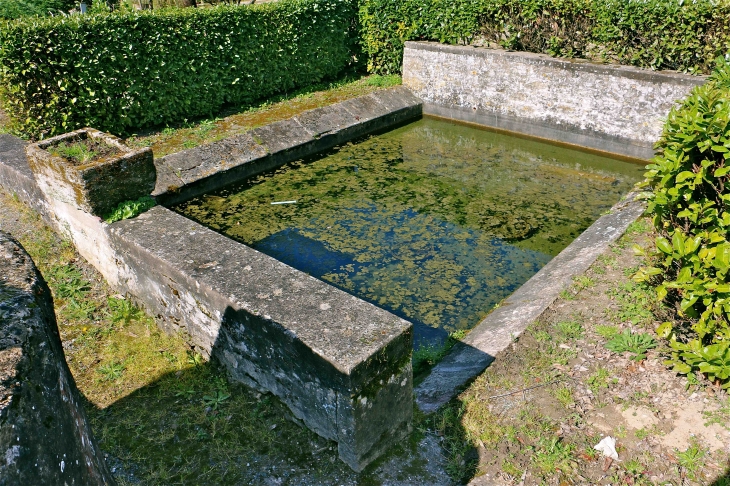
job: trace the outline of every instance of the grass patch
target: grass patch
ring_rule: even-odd
[[[584,332],[583,327],[580,322],[572,320],[570,321],[561,321],[556,324],[556,328],[559,332],[562,337],[567,340],[575,340],[581,338]]]
[[[125,141],[128,145],[136,147],[153,147],[156,158],[200,145],[217,141],[237,134],[244,133],[254,128],[289,118],[307,110],[319,108],[401,84],[401,76],[393,75],[384,76],[376,75],[367,75],[350,71],[333,81],[321,83],[270,98],[254,105],[241,107],[230,107],[213,117],[195,120],[184,120],[177,126],[161,127],[128,137]]]
[[[71,142],[61,142],[48,149],[51,154],[62,157],[75,164],[80,165],[85,164],[94,159],[114,155],[119,153],[119,149],[106,143],[102,140],[94,138],[85,138]]]
[[[609,324],[596,325],[595,329],[596,333],[605,339],[609,340],[615,337],[620,334],[619,328],[617,326]]]
[[[616,302],[618,307],[617,311],[609,311],[610,317],[621,322],[629,322],[635,325],[646,325],[650,323],[654,315],[654,311],[656,298],[653,296],[653,292],[647,285],[633,282],[634,281],[624,281],[619,286],[609,290],[608,293]]]

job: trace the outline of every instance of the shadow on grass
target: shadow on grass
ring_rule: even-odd
[[[279,400],[270,395],[261,395],[240,384],[229,383],[223,371],[212,363],[196,362],[185,369],[169,374],[102,409],[87,404],[90,419],[101,448],[111,455],[110,463],[120,483],[166,484],[262,484],[268,477],[281,478],[304,468],[315,477],[325,478],[350,473],[337,459],[336,446],[289,420],[290,412]]]
[[[469,442],[458,418],[461,405],[457,402],[430,416],[423,416],[416,409],[413,434],[359,474],[355,473],[339,460],[336,443],[323,438],[295,422],[289,409],[275,396],[256,392],[242,384],[229,382],[226,373],[219,365],[198,360],[192,357],[189,367],[177,372],[167,374],[101,410],[88,402],[86,408],[95,435],[119,484],[172,485],[202,484],[219,485],[249,484],[312,485],[356,484],[364,486],[388,484],[429,485],[464,484],[475,475],[478,458],[475,449],[463,446]],[[434,467],[443,470],[443,462],[451,478],[433,472]],[[426,434],[438,437],[423,445]],[[447,459],[435,458],[442,453]]]
[[[730,464],[725,471],[725,473],[712,482],[710,486],[730,486]]]

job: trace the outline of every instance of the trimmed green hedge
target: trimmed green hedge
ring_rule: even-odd
[[[646,186],[652,191],[647,193],[648,210],[660,235],[656,240],[657,256],[656,266],[641,269],[634,278],[656,284],[658,297],[678,312],[681,324],[664,323],[658,330],[659,334],[669,339],[674,352],[668,363],[679,373],[702,372],[713,382],[723,383],[723,387],[730,388],[730,255],[730,132],[730,64],[723,58],[718,58],[716,70],[706,85],[695,88],[679,107],[670,112],[661,138],[657,145],[658,154],[648,168]]]
[[[356,5],[350,0],[283,0],[275,3],[237,7],[222,6],[209,9],[170,9],[152,12],[23,19],[0,27],[0,92],[6,110],[15,124],[12,128],[37,137],[66,132],[84,126],[90,126],[117,134],[123,134],[144,127],[178,122],[184,119],[213,114],[226,104],[246,104],[270,95],[310,84],[335,75],[352,63],[355,50]]]
[[[470,42],[476,37],[509,49],[530,51],[564,57],[579,57],[655,69],[666,69],[702,73],[710,72],[715,58],[730,51],[730,1],[698,0],[693,1],[667,0],[624,1],[604,0],[363,0],[360,10],[362,29],[363,47],[369,58],[369,71],[380,73],[401,72],[403,42],[407,40],[431,40],[453,44]]]
[[[362,0],[360,7],[360,21],[363,50],[368,58],[368,71],[380,74],[394,74],[401,73],[404,42],[410,40],[432,40],[450,44],[469,43],[478,31],[480,13],[484,10],[485,0]]]

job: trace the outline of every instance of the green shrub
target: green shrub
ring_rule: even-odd
[[[120,135],[144,127],[178,122],[184,119],[213,114],[226,104],[242,105],[270,95],[313,83],[335,75],[353,62],[356,9],[352,0],[283,0],[278,2],[251,6],[223,6],[206,9],[176,9],[63,17],[22,19],[0,27],[0,93],[14,129],[34,136],[46,136],[88,126]]]
[[[363,0],[360,10],[363,46],[369,57],[368,70],[379,73],[395,73],[400,71],[403,43],[408,40],[431,40],[452,44],[469,42],[477,36],[492,44],[515,50],[521,50],[565,57],[580,57],[648,68],[709,73],[714,59],[730,50],[730,1],[698,0],[691,2],[664,0],[629,1],[601,0]]]
[[[663,336],[672,338],[671,346],[676,350],[671,361],[678,372],[687,373],[696,369],[706,373],[712,365],[712,376],[724,380],[728,375],[717,368],[718,363],[726,363],[726,348],[720,349],[717,344],[730,341],[730,283],[727,278],[730,267],[730,162],[730,64],[723,58],[718,58],[715,72],[705,85],[695,88],[682,104],[670,112],[661,138],[657,145],[657,155],[648,167],[646,185],[652,190],[647,195],[649,212],[660,235],[656,241],[658,256],[656,267],[642,268],[635,279],[655,281],[658,297],[667,301],[691,325],[688,330],[665,324],[657,331]],[[709,365],[706,361],[716,354],[722,358]]]

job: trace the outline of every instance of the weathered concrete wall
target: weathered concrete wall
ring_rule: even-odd
[[[221,361],[236,379],[277,395],[306,426],[325,437],[337,441],[341,459],[358,472],[408,433],[412,419],[412,324],[159,206],[134,219],[108,225],[71,202],[40,191],[19,150],[24,150],[21,142],[0,139],[0,182],[12,191],[26,187],[20,197],[39,207],[53,225],[73,241],[81,255],[94,265],[114,288],[136,298],[170,330],[184,331],[201,352]],[[238,139],[187,151],[158,164],[158,188],[172,173],[163,168],[171,160],[190,165],[189,178],[174,192],[161,195],[169,200],[214,188],[303,156],[323,139],[342,143],[350,136],[362,135],[366,129],[384,128],[420,115],[420,100],[400,88],[336,105],[304,113],[294,122],[288,121],[260,128],[251,148]],[[289,136],[299,128],[306,130],[300,138]],[[6,159],[18,162],[11,168]],[[42,202],[32,200],[40,193]]]
[[[424,113],[480,124],[637,158],[648,159],[653,155],[652,147],[661,134],[663,122],[675,101],[684,97],[693,87],[703,83],[706,78],[673,73],[663,73],[622,66],[603,65],[553,58],[543,55],[472,47],[450,46],[427,42],[407,42],[404,51],[403,84],[424,101]]]
[[[219,188],[234,182],[275,168],[292,161],[315,154],[377,130],[387,129],[421,116],[422,102],[405,88],[396,87],[321,108],[306,111],[292,118],[254,129],[249,132],[220,141],[204,145],[156,159],[157,175],[157,186],[153,194],[161,203],[170,205]]]
[[[27,142],[8,134],[0,134],[0,186],[4,187],[17,196],[19,200],[31,207],[42,215],[46,219],[50,216],[47,212],[47,207],[43,194],[36,183],[32,172],[29,166],[25,152]]]
[[[18,243],[6,234],[0,232],[0,333],[0,457],[0,485],[93,485],[114,484],[90,430],[75,383],[66,364],[58,332],[50,291],[27,254]]]

